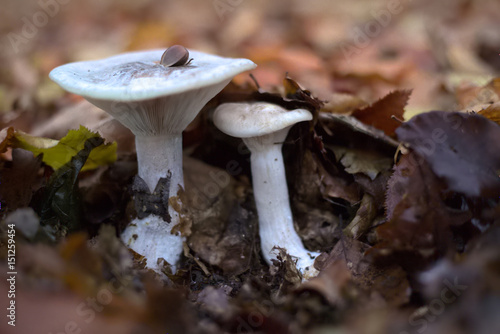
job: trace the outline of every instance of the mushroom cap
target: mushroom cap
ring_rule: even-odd
[[[226,103],[221,105],[215,110],[213,118],[214,124],[223,132],[233,137],[244,138],[256,137],[270,134],[291,126],[299,122],[312,120],[312,115],[307,109],[302,109],[288,110],[278,105],[265,102],[255,102],[251,103]]]
[[[226,58],[195,51],[189,50],[190,56],[193,60],[188,66],[166,67],[158,63],[165,49],[157,50],[134,52],[126,53],[100,60],[76,62],[63,65],[56,68],[49,73],[50,78],[66,90],[72,93],[93,99],[121,101],[136,101],[156,98],[179,93],[208,86],[227,81],[239,73],[255,68],[256,64],[247,59]]]

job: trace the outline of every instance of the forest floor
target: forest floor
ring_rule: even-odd
[[[500,5],[497,0],[391,1],[247,1],[243,0],[183,1],[6,1],[0,14],[0,288],[2,333],[369,333],[377,334],[396,333],[500,333]],[[128,51],[163,48],[176,44],[221,56],[247,58],[259,65],[256,69],[239,75],[204,108],[183,134],[185,190],[180,196],[186,219],[181,231],[187,238],[178,271],[173,275],[166,264],[161,275],[145,268],[144,259],[121,243],[119,235],[136,215],[132,185],[138,168],[133,133],[79,96],[65,92],[47,77],[53,68],[72,61],[98,59]],[[282,147],[295,227],[308,249],[322,252],[314,264],[321,274],[305,282],[284,249],[270,267],[262,258],[248,151],[240,140],[223,134],[211,122],[215,107],[228,101],[269,101],[289,109],[308,108],[314,119],[293,127]],[[98,138],[94,148],[84,147],[89,138]]]

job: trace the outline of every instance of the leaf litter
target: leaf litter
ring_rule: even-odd
[[[68,7],[63,16],[69,29],[40,31],[44,43],[35,46],[32,57],[1,55],[11,67],[2,70],[0,89],[1,126],[0,163],[0,265],[7,273],[7,224],[16,223],[18,332],[60,332],[67,329],[91,333],[414,333],[490,333],[499,328],[497,318],[499,282],[500,164],[498,43],[485,32],[496,22],[494,0],[468,3],[412,3],[393,19],[386,30],[361,49],[348,37],[353,18],[367,24],[365,10],[352,3],[331,13],[331,4],[274,3],[221,8],[218,24],[198,15],[215,10],[209,5],[184,3],[146,4],[108,4],[117,33],[109,36],[109,25],[93,20],[92,5]],[[134,179],[137,169],[132,134],[77,97],[64,94],[47,83],[46,72],[67,60],[90,58],[80,44],[93,55],[120,53],[106,38],[119,39],[127,36],[129,43],[118,43],[129,50],[184,43],[192,47],[251,58],[259,64],[251,79],[240,75],[208,104],[184,134],[186,187],[171,202],[183,217],[179,229],[187,238],[178,272],[172,276],[166,263],[163,277],[145,269],[141,257],[126,248],[118,236],[130,220],[149,211],[147,198],[137,201]],[[285,249],[276,249],[279,257],[270,267],[261,259],[257,216],[251,184],[249,155],[241,141],[224,135],[211,124],[211,113],[221,102],[264,101],[278,104],[287,109],[306,108],[315,116],[312,122],[295,126],[282,146],[295,227],[307,248],[323,252],[314,265],[321,274],[304,283]],[[77,24],[91,21],[97,41],[89,41]],[[2,321],[1,333],[15,333]],[[176,28],[182,16],[183,32]],[[5,279],[0,294],[7,294]],[[431,26],[428,32],[416,23]],[[166,17],[151,21],[158,14]]]

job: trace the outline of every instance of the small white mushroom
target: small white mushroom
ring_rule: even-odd
[[[317,272],[313,265],[315,259],[319,253],[306,250],[301,240],[294,228],[292,213],[290,207],[284,164],[281,149],[284,141],[291,127],[298,122],[311,120],[312,116],[309,111],[302,109],[297,109],[289,111],[275,104],[257,102],[253,103],[228,103],[220,105],[215,111],[213,116],[214,124],[223,132],[234,137],[242,138],[251,153],[251,168],[254,194],[259,220],[259,232],[261,243],[262,253],[267,263],[271,265],[271,260],[276,258],[276,251],[272,250],[276,246],[286,249],[287,253],[297,259],[297,267],[306,279],[315,276]]]
[[[136,137],[136,147],[138,163],[138,174],[146,183],[151,193],[154,191],[159,180],[170,176],[169,196],[176,196],[180,187],[183,187],[182,152],[182,132],[196,116],[204,105],[227,85],[234,76],[242,72],[255,68],[255,64],[249,60],[224,58],[186,49],[176,45],[167,55],[171,63],[173,58],[182,60],[186,54],[192,58],[192,62],[174,62],[176,66],[167,66],[160,63],[164,50],[127,53],[101,60],[71,63],[55,68],[50,74],[50,78],[68,91],[82,96],[87,100],[110,114],[133,132]],[[174,268],[181,256],[183,237],[170,234],[172,229],[179,221],[178,213],[169,206],[169,213],[172,219],[169,225],[161,218],[155,215],[133,221],[120,237],[132,249],[145,257],[149,268],[159,270],[157,263],[159,258],[166,260]],[[178,50],[185,51],[179,55]]]

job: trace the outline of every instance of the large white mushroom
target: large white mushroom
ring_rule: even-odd
[[[188,56],[193,59],[188,62],[183,47],[175,46],[164,54],[164,50],[158,50],[127,53],[101,60],[71,63],[55,68],[50,74],[50,78],[69,92],[83,96],[87,100],[110,114],[133,132],[136,138],[136,147],[138,163],[138,174],[145,182],[150,192],[154,192],[159,180],[170,177],[169,197],[176,196],[180,187],[183,187],[182,152],[182,132],[196,116],[205,104],[226,86],[235,75],[257,67],[251,60],[225,58],[190,50]],[[179,221],[178,213],[169,206],[170,223],[165,222],[159,215],[152,214],[142,219],[135,219],[122,234],[122,239],[131,249],[147,258],[146,266],[158,271],[158,261],[161,257],[168,262],[174,270],[182,252],[183,237],[170,234],[172,229]]]
[[[282,145],[291,127],[298,122],[307,121],[313,119],[311,113],[304,109],[287,110],[275,104],[260,102],[252,103],[228,103],[220,105],[215,111],[213,117],[214,124],[223,132],[234,137],[242,138],[251,153],[251,168],[254,194],[259,220],[259,231],[262,253],[267,263],[271,265],[271,260],[276,258],[275,246],[286,249],[287,253],[297,259],[297,267],[306,279],[315,276],[317,272],[313,265],[315,259],[319,253],[306,250],[301,240],[294,228],[292,213],[290,207],[288,190],[282,153]]]

